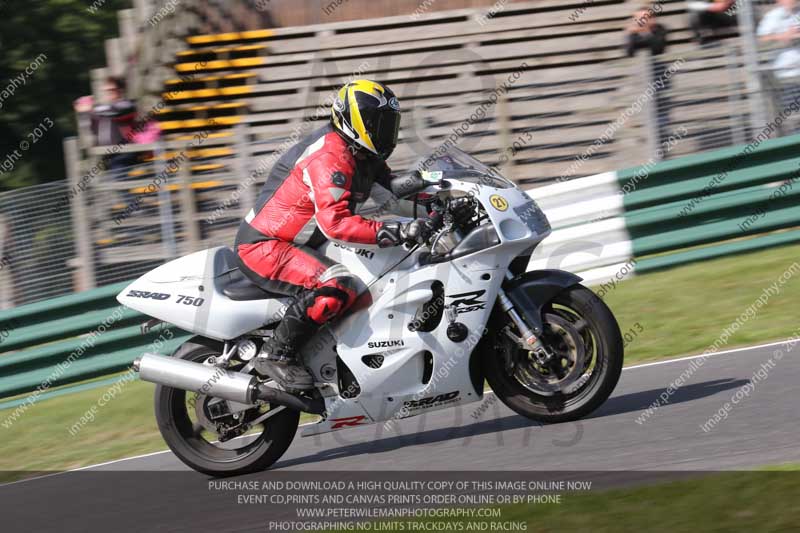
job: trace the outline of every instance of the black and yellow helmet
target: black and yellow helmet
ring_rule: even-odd
[[[390,156],[397,143],[400,121],[400,106],[395,94],[386,86],[376,82],[362,79],[350,82],[340,89],[332,107],[332,122],[334,127],[354,144],[385,160]]]

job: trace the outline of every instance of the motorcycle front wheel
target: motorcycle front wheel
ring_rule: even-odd
[[[616,319],[604,302],[589,289],[581,285],[575,285],[559,293],[543,310],[544,331],[540,337],[544,350],[530,351],[521,347],[518,340],[519,332],[507,315],[498,308],[492,315],[490,332],[482,342],[481,350],[482,366],[485,378],[498,398],[513,411],[530,419],[545,423],[556,423],[577,420],[591,413],[606,401],[613,391],[620,377],[624,355],[622,337]]]
[[[272,405],[255,408],[236,415],[238,419],[232,417],[214,418],[209,407],[215,400],[204,395],[157,384],[155,392],[155,414],[160,432],[168,446],[183,463],[195,470],[216,477],[236,476],[263,470],[275,463],[286,451],[294,438],[299,424],[300,412],[286,408],[259,423],[255,422],[271,409],[275,409],[279,406]],[[219,357],[222,349],[213,341],[195,337],[182,345],[172,356],[190,361],[201,363],[212,357]],[[249,429],[238,437],[221,442],[215,428],[220,423],[232,426],[250,423]]]

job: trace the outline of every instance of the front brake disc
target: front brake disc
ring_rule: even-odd
[[[551,395],[562,392],[580,379],[584,369],[585,349],[582,337],[572,323],[560,316],[553,314],[544,314],[545,327],[548,331],[547,337],[555,341],[546,343],[548,349],[553,356],[552,364],[559,364],[564,371],[557,375],[554,369],[546,374],[535,367],[529,358],[526,363],[517,364],[513,375],[523,386],[538,394],[545,395]]]

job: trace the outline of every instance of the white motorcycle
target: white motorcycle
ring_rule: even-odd
[[[592,412],[610,396],[618,381],[623,363],[623,343],[617,322],[608,307],[572,273],[556,270],[526,271],[533,249],[552,232],[546,216],[527,194],[490,168],[455,148],[428,158],[421,170],[394,179],[391,190],[399,198],[415,197],[433,213],[434,236],[423,246],[366,250],[328,241],[320,251],[345,267],[363,284],[357,302],[346,316],[324,327],[300,349],[302,360],[315,379],[314,389],[297,395],[283,390],[269,376],[258,373],[260,351],[290,300],[285,296],[263,292],[239,271],[234,253],[226,247],[211,248],[170,262],[137,279],[118,296],[119,303],[153,317],[143,331],[162,321],[196,334],[170,357],[146,353],[133,364],[142,380],[156,383],[155,412],[161,433],[172,451],[188,466],[212,476],[232,476],[265,469],[277,461],[293,441],[302,412],[319,415],[319,422],[304,426],[303,437],[400,419],[482,400],[485,381],[504,404],[524,417],[547,423],[575,420]]]

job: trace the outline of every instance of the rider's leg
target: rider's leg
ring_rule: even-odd
[[[274,349],[275,355],[282,357],[293,357],[292,353],[314,334],[323,324],[339,316],[351,306],[355,298],[355,290],[350,277],[335,277],[325,281],[317,288],[302,292],[287,309],[282,320],[276,328],[271,344]]]
[[[313,378],[300,364],[297,357],[297,350],[314,335],[321,325],[340,315],[352,305],[356,297],[355,283],[346,268],[333,262],[312,249],[280,241],[269,241],[253,245],[240,245],[238,250],[242,265],[242,271],[266,290],[295,295],[294,301],[287,309],[272,338],[265,343],[264,350],[268,355],[270,373],[285,385],[296,389],[311,388]]]

